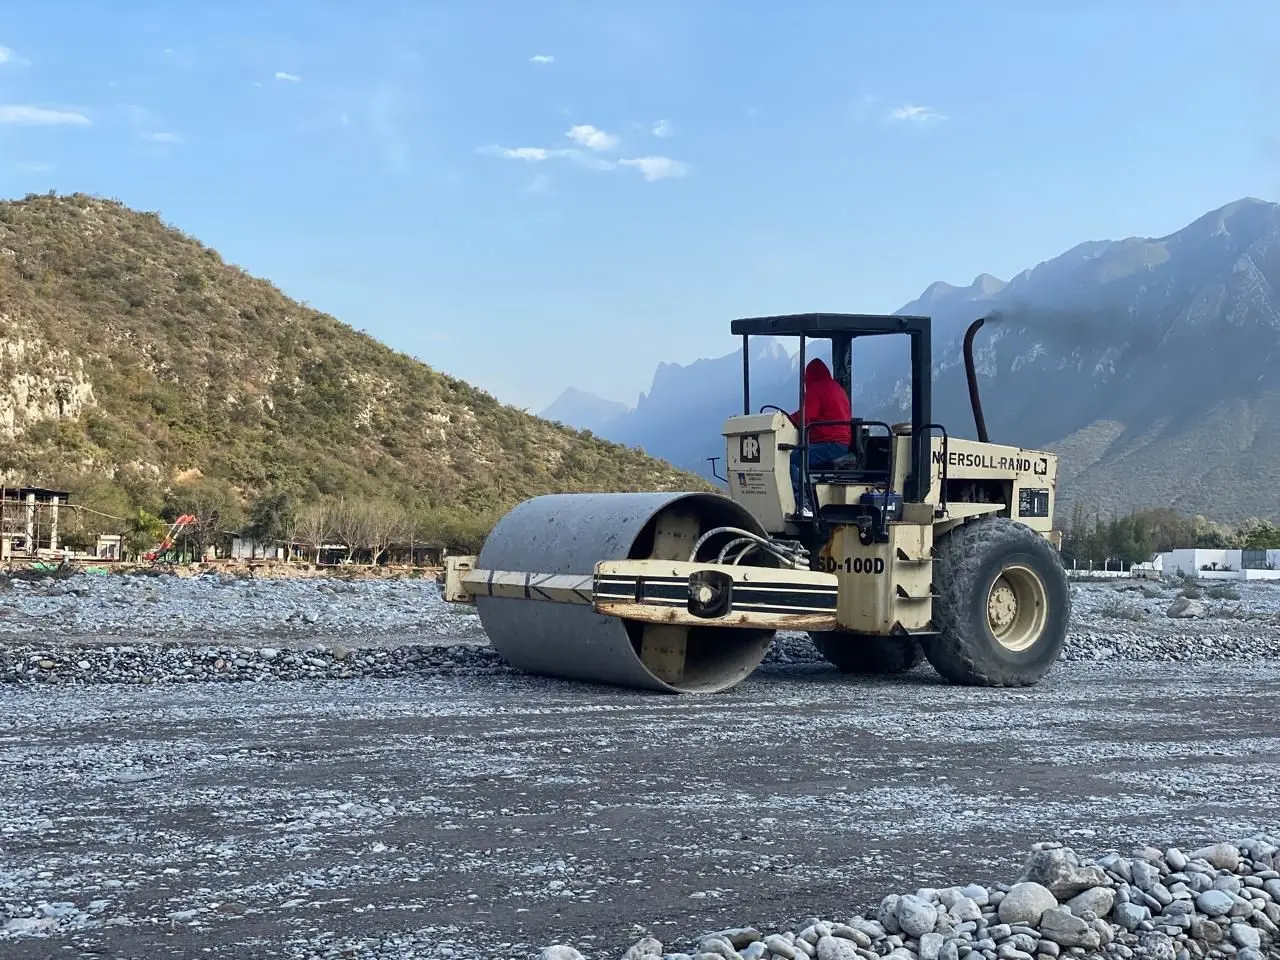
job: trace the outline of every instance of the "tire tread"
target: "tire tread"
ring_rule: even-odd
[[[1048,567],[1047,573],[1057,572],[1061,576],[1063,603],[1059,610],[1049,609],[1045,630],[1047,642],[1057,647],[1055,661],[1061,649],[1070,612],[1070,593],[1063,567],[1056,551],[1044,537],[1024,524],[1005,517],[986,517],[968,523],[954,530],[941,540],[935,565],[935,587],[940,592],[934,603],[934,620],[940,634],[922,641],[923,653],[937,672],[954,684],[995,687],[1020,687],[1036,684],[1043,674],[1034,676],[1017,666],[984,655],[985,637],[975,637],[967,615],[976,590],[979,573],[994,553],[1026,552],[1039,557]],[[1053,584],[1046,584],[1049,602],[1053,602]]]
[[[924,662],[924,652],[919,643],[912,639],[899,639],[868,634],[832,632],[812,633],[808,634],[813,644],[826,660],[845,673],[868,675],[896,674],[908,672]]]

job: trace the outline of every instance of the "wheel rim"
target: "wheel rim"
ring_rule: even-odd
[[[992,584],[987,597],[987,616],[988,626],[996,641],[1004,648],[1013,652],[1021,652],[1033,646],[1043,632],[1047,613],[1047,596],[1045,586],[1039,575],[1028,566],[1016,565],[1005,568]]]

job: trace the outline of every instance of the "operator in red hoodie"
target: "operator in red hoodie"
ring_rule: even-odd
[[[808,434],[810,470],[830,464],[834,460],[848,453],[852,438],[850,399],[845,391],[833,377],[823,359],[815,358],[808,363],[805,370],[804,420],[802,425],[799,409],[788,416],[798,428],[809,423],[825,421],[841,421],[837,423],[824,423],[811,429]],[[801,493],[801,468],[803,451],[797,450],[791,454],[791,476],[798,511],[809,507]]]

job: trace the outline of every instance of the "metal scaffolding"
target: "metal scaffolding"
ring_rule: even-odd
[[[69,502],[69,492],[36,487],[0,487],[0,561],[15,558],[37,558],[43,553],[57,552],[59,548],[59,510]]]

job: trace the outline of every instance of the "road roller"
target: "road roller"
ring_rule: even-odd
[[[743,410],[723,425],[726,491],[552,494],[523,501],[498,521],[475,556],[448,557],[441,586],[447,602],[473,605],[492,644],[512,667],[533,674],[668,693],[712,693],[730,690],[758,668],[778,631],[805,633],[826,660],[846,674],[883,675],[910,671],[925,662],[951,684],[1024,688],[1045,678],[1060,656],[1069,617],[1070,592],[1053,523],[1058,471],[1056,454],[988,441],[975,372],[972,342],[985,317],[967,328],[962,349],[977,440],[954,437],[932,417],[931,318],[813,313],[736,319],[730,328],[743,342]],[[752,411],[749,337],[799,338],[799,370],[812,343],[828,347],[833,379],[850,395],[855,340],[888,335],[906,336],[910,345],[910,421],[894,423],[852,417],[848,453],[810,465],[810,430],[829,421],[807,418],[804,376],[800,379],[798,416],[768,404]],[[792,463],[803,495],[797,505]]]

